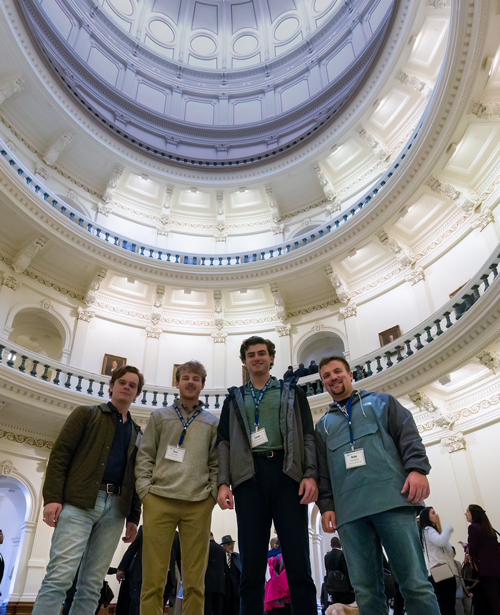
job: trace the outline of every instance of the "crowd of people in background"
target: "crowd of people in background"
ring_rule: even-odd
[[[109,388],[110,402],[75,408],[61,430],[49,459],[43,490],[43,520],[54,530],[47,571],[33,609],[33,615],[57,614],[74,580],[76,592],[68,615],[89,615],[98,607],[103,582],[124,526],[123,542],[131,543],[115,574],[122,584],[118,601],[119,615],[161,615],[166,604],[183,615],[261,615],[276,612],[298,615],[317,615],[316,588],[311,574],[307,505],[317,503],[324,533],[335,534],[325,561],[325,578],[321,594],[324,613],[387,614],[390,600],[396,615],[444,615],[474,611],[476,615],[500,615],[500,552],[495,531],[482,507],[470,504],[466,512],[469,527],[465,564],[457,567],[449,540],[453,529],[442,525],[435,509],[424,505],[431,492],[427,476],[431,467],[412,413],[391,395],[353,388],[354,375],[345,357],[333,355],[294,370],[290,365],[282,381],[271,375],[276,350],[272,341],[254,335],[242,343],[239,356],[249,375],[248,383],[228,389],[219,420],[199,400],[207,375],[202,363],[193,360],[178,366],[175,377],[178,395],[171,405],[153,410],[144,433],[132,419],[129,409],[144,387],[144,378],[137,368],[126,365],[112,371]],[[300,377],[317,373],[332,403],[315,426],[305,390],[296,383]],[[212,510],[217,502],[222,510],[236,510],[239,553],[234,551],[235,540],[228,534],[218,544],[210,533]],[[273,525],[278,536],[269,544]],[[143,525],[138,528],[142,508]]]

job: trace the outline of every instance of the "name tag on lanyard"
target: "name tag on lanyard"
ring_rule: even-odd
[[[365,455],[363,449],[359,449],[345,453],[345,459],[346,469],[349,469],[366,465]]]
[[[186,449],[182,448],[178,446],[168,445],[165,457],[167,459],[181,463],[184,461],[184,457],[185,455]]]
[[[268,442],[268,439],[265,428],[255,430],[251,435],[251,448],[253,449]]]

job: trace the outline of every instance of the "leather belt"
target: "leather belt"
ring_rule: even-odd
[[[268,459],[281,456],[284,456],[284,451],[282,450],[270,450],[266,451],[259,451],[253,452],[253,456],[254,456],[258,458],[263,458]]]
[[[108,494],[120,495],[121,491],[121,487],[111,483],[101,483],[99,490],[106,492]]]

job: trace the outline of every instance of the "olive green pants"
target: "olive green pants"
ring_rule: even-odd
[[[205,500],[196,502],[167,498],[148,493],[142,501],[143,505],[143,578],[141,596],[141,615],[161,615],[163,611],[163,594],[169,567],[171,549],[176,527],[179,531],[181,551],[181,569],[184,593],[182,615],[204,615],[204,579],[208,561],[209,539],[212,511],[216,501],[210,496]]]

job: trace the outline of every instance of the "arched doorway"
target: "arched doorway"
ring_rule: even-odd
[[[4,575],[0,587],[1,596],[0,600],[3,610],[9,601],[14,589],[14,585],[18,570],[23,544],[26,532],[26,521],[31,509],[31,496],[29,491],[23,483],[13,476],[5,473],[9,471],[9,461],[4,461],[0,467],[0,511],[1,529],[4,536],[4,541],[0,548],[5,564]]]
[[[344,342],[338,333],[332,331],[322,330],[312,333],[300,342],[295,351],[295,355],[294,359],[295,363],[302,363],[307,367],[312,359],[318,364],[322,357],[333,355],[342,355],[345,349]]]

